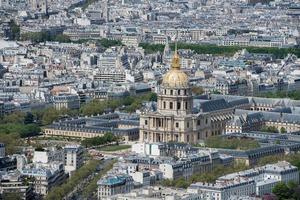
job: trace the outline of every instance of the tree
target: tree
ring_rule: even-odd
[[[298,185],[295,189],[294,187],[293,194],[293,198],[296,200],[300,200],[300,186]]]
[[[22,200],[21,195],[18,193],[4,193],[3,195],[3,199],[8,200]]]
[[[38,135],[41,131],[41,129],[38,125],[34,124],[27,124],[29,125],[25,125],[20,131],[20,135],[22,138],[34,136]]]
[[[59,119],[60,114],[59,111],[58,111],[54,108],[50,107],[52,108],[46,108],[48,109],[44,110],[44,112],[42,116],[42,123],[43,125],[47,125],[50,124]]]
[[[285,128],[283,127],[281,127],[280,132],[281,133],[286,133],[287,132]]]
[[[24,124],[30,124],[34,122],[34,116],[31,112],[27,112],[24,118]]]
[[[205,54],[222,55],[226,55],[230,56],[237,52],[239,50],[241,50],[245,48],[248,52],[253,53],[265,53],[272,54],[277,58],[283,58],[289,54],[294,54],[298,57],[300,57],[300,49],[298,48],[283,48],[261,47],[251,47],[229,46],[220,46],[208,44],[197,44],[183,43],[179,43],[177,44],[179,49],[190,49],[199,54]],[[164,45],[158,44],[140,43],[139,46],[144,48],[145,49],[145,53],[148,54],[159,52],[163,52],[164,48]],[[175,44],[171,44],[170,47],[174,49]]]
[[[25,115],[25,113],[18,111],[14,112],[14,113],[4,116],[3,120],[2,120],[4,124],[11,123],[24,123]]]
[[[194,86],[190,89],[192,89],[192,93],[196,95],[200,95],[204,93],[204,89],[200,86]]]
[[[262,127],[261,131],[264,132],[274,133],[278,133],[279,132],[277,128],[274,126],[265,126],[263,127]]]
[[[12,34],[11,37],[12,40],[19,40],[20,34],[20,26],[16,24],[14,20],[11,20],[9,24],[11,31]]]
[[[175,186],[179,188],[187,188],[189,185],[186,180],[182,177],[183,178],[179,178],[176,182]]]
[[[117,142],[119,138],[114,135],[111,133],[105,133],[103,136],[99,137],[89,138],[85,139],[81,142],[83,146],[89,147],[92,146],[97,146],[110,143],[113,142]]]
[[[263,200],[277,200],[277,197],[273,194],[264,194],[262,197]]]
[[[220,136],[213,136],[211,137],[210,137],[205,140],[205,144],[207,147],[216,148],[236,149],[247,150],[256,148],[260,146],[258,142],[255,140],[244,138],[228,138]]]
[[[66,43],[71,42],[70,37],[66,35],[60,34],[59,34],[55,36],[54,41],[56,41],[62,43]]]
[[[272,190],[273,193],[277,196],[279,200],[283,200],[287,199],[291,197],[291,191],[285,183],[281,182],[279,183],[277,183]]]

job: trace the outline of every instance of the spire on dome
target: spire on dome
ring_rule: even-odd
[[[171,65],[171,69],[180,69],[180,60],[177,50],[177,41],[175,44],[175,50]]]

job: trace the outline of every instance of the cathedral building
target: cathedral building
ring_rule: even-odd
[[[204,103],[204,107],[201,108],[199,113],[193,113],[193,98],[191,88],[189,83],[189,79],[185,72],[180,69],[180,59],[176,49],[172,60],[170,70],[166,73],[164,77],[158,93],[157,111],[140,114],[140,141],[145,142],[172,142],[196,143],[212,135],[217,135],[222,134],[225,130],[226,122],[233,116],[233,109],[227,105],[225,101],[212,102],[210,101]]]

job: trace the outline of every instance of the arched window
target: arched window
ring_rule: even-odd
[[[169,103],[170,109],[173,109],[173,102],[171,102]]]
[[[179,102],[177,102],[177,109],[180,110],[181,108],[181,103]]]

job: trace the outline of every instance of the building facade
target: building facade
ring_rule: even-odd
[[[222,109],[222,114],[214,110],[209,110],[209,112],[205,112],[206,109],[201,109],[199,113],[195,114],[193,111],[193,100],[191,88],[187,74],[180,69],[180,59],[176,50],[171,64],[171,68],[164,77],[158,93],[157,111],[153,112],[143,113],[140,117],[140,141],[145,142],[168,142],[172,141],[176,142],[193,143],[197,143],[201,140],[213,135],[218,135],[223,133],[225,128],[225,123],[232,113],[232,110],[228,109]],[[211,106],[209,102],[206,106]]]
[[[82,147],[79,145],[68,145],[64,147],[64,162],[65,172],[70,173],[76,170],[81,167],[84,163],[84,160],[83,155],[84,151]]]
[[[113,195],[120,194],[129,193],[133,188],[133,180],[131,176],[124,174],[119,174],[117,175],[108,175],[108,176],[101,179],[97,182],[98,188],[98,199],[104,199]]]

